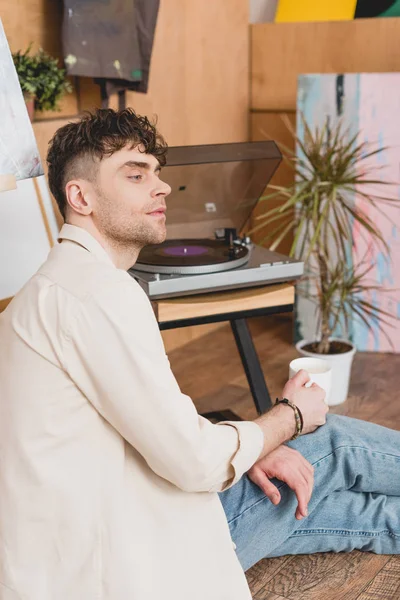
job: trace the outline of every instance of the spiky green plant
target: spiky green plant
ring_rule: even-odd
[[[331,338],[338,324],[348,326],[351,315],[355,315],[369,327],[378,320],[389,323],[392,316],[367,300],[368,294],[379,287],[368,284],[365,279],[371,268],[364,265],[352,266],[349,260],[354,243],[353,228],[356,222],[361,234],[369,244],[377,244],[389,257],[390,249],[381,232],[366,209],[382,212],[382,205],[399,201],[388,197],[371,194],[365,186],[384,185],[366,164],[368,158],[383,151],[384,147],[371,150],[366,142],[358,143],[359,133],[351,135],[340,122],[331,126],[328,118],[323,126],[312,131],[302,115],[304,130],[304,140],[292,132],[299,151],[297,157],[291,150],[284,148],[286,158],[294,168],[295,183],[288,187],[270,186],[271,192],[261,198],[260,202],[280,201],[279,205],[268,209],[256,218],[261,222],[251,231],[258,230],[275,223],[273,229],[261,242],[274,250],[288,233],[293,230],[294,238],[290,254],[305,261],[306,278],[312,281],[314,291],[300,291],[316,303],[320,338],[316,347],[317,352],[323,354],[329,353]]]

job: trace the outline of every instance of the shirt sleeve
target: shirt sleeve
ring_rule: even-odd
[[[211,492],[222,491],[235,484],[260,456],[264,442],[261,428],[255,422],[226,422],[214,424],[198,414],[193,402],[188,396],[182,393],[171,370],[157,322],[148,298],[138,284],[132,280],[115,283],[79,302],[65,334],[65,367],[71,379],[97,410],[144,458],[151,469],[160,476],[184,490],[192,492]]]

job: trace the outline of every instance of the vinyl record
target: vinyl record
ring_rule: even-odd
[[[156,273],[178,273],[187,274],[205,272],[203,273],[215,272],[235,268],[247,262],[249,257],[249,250],[244,246],[235,244],[232,251],[224,241],[203,239],[178,239],[176,240],[168,240],[162,244],[147,246],[140,252],[137,263],[134,265],[134,269]]]

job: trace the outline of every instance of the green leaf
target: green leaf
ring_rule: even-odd
[[[64,94],[72,92],[72,87],[70,83],[66,78],[66,73],[65,69],[58,66],[58,60],[52,57],[41,49],[35,55],[30,55],[32,42],[24,53],[20,51],[13,53],[13,60],[22,90],[28,92],[35,97],[35,108],[40,111],[45,110],[59,110],[58,105],[59,101]]]
[[[292,227],[292,223],[291,221],[287,222],[283,223],[279,226],[272,232],[271,232],[262,239],[260,243],[262,245],[264,245],[266,241],[267,241],[274,237],[289,225]]]
[[[270,247],[271,250],[274,251],[284,238],[289,232],[292,228],[293,227],[293,223],[291,222],[289,222],[287,226],[280,235],[273,243]]]

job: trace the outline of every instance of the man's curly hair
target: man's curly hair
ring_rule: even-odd
[[[167,145],[162,136],[157,132],[155,124],[151,123],[147,117],[137,115],[130,107],[120,111],[115,111],[111,109],[96,109],[94,113],[88,112],[77,122],[72,122],[58,129],[49,143],[47,158],[49,187],[65,220],[67,203],[65,192],[65,187],[69,180],[80,178],[93,180],[96,175],[96,167],[105,156],[109,156],[127,146],[135,147],[139,145],[143,146],[146,153],[155,156],[162,167],[166,162]]]

